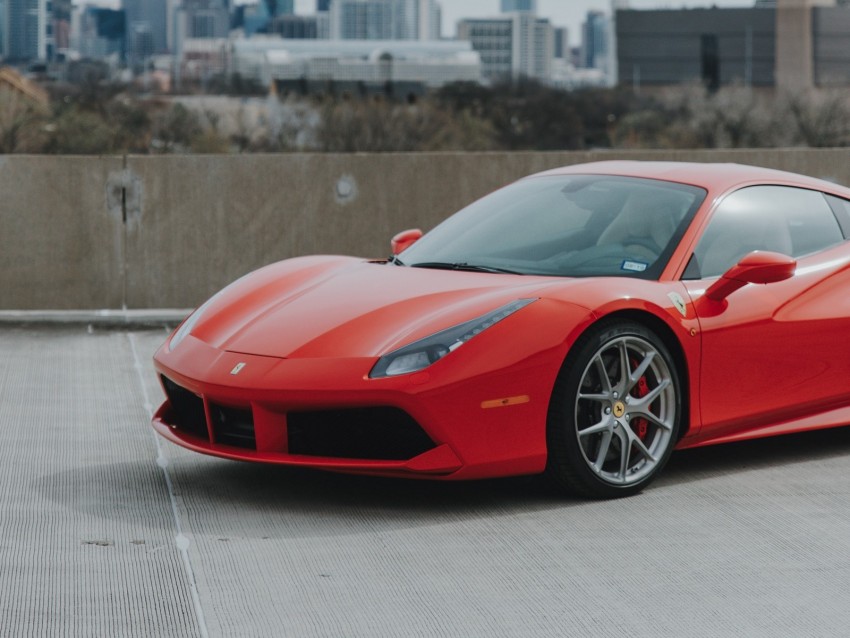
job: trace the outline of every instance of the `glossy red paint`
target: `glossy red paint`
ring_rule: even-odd
[[[383,475],[462,479],[542,472],[547,462],[547,416],[556,379],[577,338],[601,320],[617,316],[642,323],[661,336],[680,364],[681,385],[687,408],[678,447],[682,448],[848,424],[850,415],[850,245],[846,242],[800,259],[768,254],[746,258],[720,278],[684,280],[683,275],[700,237],[721,201],[740,188],[761,184],[793,186],[850,199],[850,189],[794,174],[746,166],[631,162],[604,162],[556,169],[539,175],[601,174],[648,178],[701,187],[708,193],[657,280],[616,277],[569,278],[390,267],[356,258],[316,257],[292,259],[263,268],[222,291],[205,306],[202,315],[176,348],[168,340],[154,356],[157,373],[187,391],[187,401],[203,413],[203,423],[195,433],[175,427],[175,404],[167,399],[152,421],[157,431],[173,442],[196,451],[227,458]],[[293,453],[288,446],[291,415],[306,411],[358,409],[376,407],[398,408],[411,416],[434,445],[409,459],[353,458]],[[394,377],[370,378],[370,371],[381,356],[443,330],[481,316],[518,299],[536,299],[423,370]],[[254,444],[248,448],[218,442],[212,413],[216,405],[252,413]],[[394,252],[419,238],[403,233],[393,238]]]
[[[346,265],[338,282],[335,278],[299,293],[288,306],[295,337],[273,327],[285,309],[280,305],[240,303],[239,317],[210,310],[210,320],[202,323],[172,352],[167,342],[156,355],[157,372],[208,402],[246,408],[259,406],[270,418],[257,424],[257,452],[210,444],[170,427],[168,402],[153,420],[158,431],[173,441],[207,453],[232,458],[381,473],[451,474],[455,478],[477,478],[502,474],[541,472],[545,464],[545,419],[553,383],[573,336],[594,319],[586,308],[554,299],[542,299],[487,330],[486,338],[474,339],[421,373],[372,380],[368,376],[378,354],[431,333],[428,321],[450,325],[468,320],[519,296],[535,296],[537,291],[552,285],[551,279],[510,276],[512,287],[501,274],[459,273],[448,281],[443,271],[392,269],[358,260],[330,258]],[[285,429],[287,412],[361,406],[395,406],[408,412],[438,446],[450,446],[438,456],[432,451],[407,463],[293,457],[281,444],[266,446],[259,441],[266,427],[279,432]],[[368,314],[348,277],[360,277],[380,290],[381,302]],[[482,409],[482,402],[523,395],[530,398],[525,402],[513,402],[501,409]],[[327,317],[320,309],[323,299],[335,299],[343,309]],[[238,290],[226,291],[219,302],[226,310],[239,301]],[[494,348],[493,343],[513,343],[519,333],[524,347]],[[255,334],[266,335],[266,354],[261,339],[247,338]],[[237,375],[230,374],[238,363],[246,364]],[[570,329],[549,319],[557,315]],[[285,262],[270,268],[286,268],[292,264]],[[435,299],[442,311],[433,312]]]
[[[690,368],[699,375],[702,430],[698,436],[682,440],[682,447],[801,431],[850,423],[843,411],[850,403],[850,389],[844,380],[850,378],[850,347],[844,336],[850,329],[850,300],[846,299],[850,283],[850,256],[846,243],[829,250],[798,260],[796,275],[786,280],[765,285],[749,285],[731,295],[722,302],[702,305],[705,282],[686,282],[690,296],[698,301],[702,351],[698,369]]]
[[[399,233],[394,236],[391,241],[391,254],[396,255],[402,252],[411,246],[422,237],[423,233],[420,229],[410,229]]]
[[[767,284],[785,280],[793,276],[797,264],[795,260],[779,253],[765,251],[763,252],[756,252],[746,256],[706,290],[704,297],[712,302],[721,302],[732,293],[748,284]]]

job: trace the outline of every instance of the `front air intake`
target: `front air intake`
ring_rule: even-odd
[[[246,410],[222,406],[211,403],[209,407],[215,442],[220,444],[255,450],[256,444],[252,410]]]
[[[287,417],[290,454],[327,457],[379,460],[408,460],[435,447],[434,443],[414,419],[403,410],[392,407],[369,407],[303,412],[289,412]]]
[[[178,385],[166,377],[162,376],[162,383],[169,401],[173,409],[172,425],[176,427],[179,431],[209,440],[203,401],[200,397]]]

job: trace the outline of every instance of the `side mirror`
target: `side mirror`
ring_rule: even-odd
[[[411,229],[400,232],[391,239],[391,250],[393,255],[399,254],[412,245],[422,237],[423,233],[420,229]]]
[[[779,253],[767,251],[754,251],[742,258],[736,265],[731,268],[706,290],[705,297],[715,301],[721,301],[737,290],[749,283],[758,284],[766,284],[786,280],[794,275],[797,264],[796,260],[790,257]]]

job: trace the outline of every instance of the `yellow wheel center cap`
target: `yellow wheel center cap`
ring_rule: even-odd
[[[626,410],[625,404],[619,401],[614,404],[613,409],[613,413],[615,417],[620,418],[625,414]]]

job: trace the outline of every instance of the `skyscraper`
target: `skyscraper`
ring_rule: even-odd
[[[458,39],[471,41],[474,50],[480,54],[483,75],[487,80],[494,81],[527,77],[535,78],[545,81],[550,75],[554,49],[554,30],[548,19],[541,19],[528,12],[514,12],[513,15],[491,18],[463,19],[458,24]]]
[[[568,35],[568,31],[566,27],[556,27],[553,31],[554,38],[553,43],[553,57],[557,59],[564,59],[568,58],[569,48]]]
[[[325,12],[330,10],[331,0],[317,0],[316,5],[316,12]]]
[[[396,17],[396,2],[392,0],[335,0],[330,7],[330,31],[331,39],[357,39],[388,40],[394,38]]]
[[[319,18],[315,15],[310,16],[298,15],[287,15],[280,16],[273,20],[270,26],[270,31],[274,33],[279,33],[284,39],[318,39],[319,35]]]
[[[372,39],[435,40],[440,38],[440,13],[439,6],[435,0],[334,0],[330,5],[330,39]]]
[[[501,0],[501,9],[503,13],[520,12],[529,12],[536,13],[537,8],[537,4],[536,0]]]
[[[222,38],[227,37],[229,30],[229,11],[222,0],[183,0],[182,4],[177,13],[177,38]]]
[[[48,15],[48,20],[52,20],[53,40],[56,49],[68,49],[70,45],[70,29],[73,6],[71,0],[52,0],[52,15]],[[48,57],[52,57],[49,53]]]
[[[435,0],[396,0],[398,28],[395,37],[399,39],[416,40],[436,40],[440,38],[440,28],[441,18],[439,6]]]
[[[168,0],[123,0],[125,12],[128,56],[129,63],[137,69],[142,66],[149,57],[156,54],[166,53],[168,49]]]
[[[294,15],[294,0],[261,0],[255,4],[245,6],[243,10],[244,21],[243,25],[246,35],[250,36],[256,33],[268,33],[275,30],[276,19],[286,16]]]
[[[2,39],[2,48],[5,59],[11,61],[45,60],[48,56],[48,48],[52,43],[49,34],[49,24],[47,8],[47,0],[6,0],[0,6],[3,6],[2,21],[3,28]]]
[[[102,58],[115,54],[123,58],[125,51],[125,32],[126,24],[125,11],[98,7],[86,6],[81,9],[79,28],[76,47],[82,55],[94,58]]]
[[[583,56],[583,66],[587,68],[594,68],[607,71],[609,47],[609,19],[605,14],[599,11],[588,11],[586,21],[583,25],[583,38],[582,42]]]

